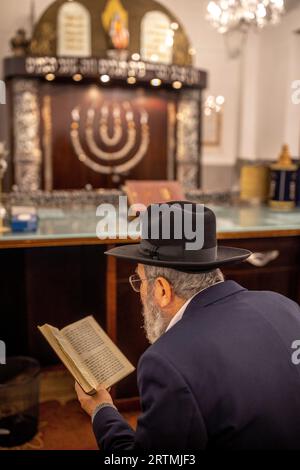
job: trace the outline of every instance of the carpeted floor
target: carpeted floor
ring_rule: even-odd
[[[75,397],[74,386],[74,382],[71,376],[63,369],[54,370],[43,373],[41,379],[40,410],[39,431],[32,441],[12,450],[97,450],[98,448],[92,430],[90,418],[84,413]],[[137,413],[124,413],[123,415],[132,427],[135,428],[137,420]],[[0,450],[6,450],[1,447]]]

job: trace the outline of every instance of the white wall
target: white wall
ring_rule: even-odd
[[[280,25],[275,28],[267,28],[261,34],[261,42],[258,72],[259,80],[258,94],[259,106],[257,136],[257,154],[259,158],[268,159],[277,158],[283,143],[288,143],[294,156],[299,156],[300,116],[300,105],[293,104],[291,99],[292,93],[291,85],[293,81],[300,79],[300,36],[295,34],[295,31],[300,29],[300,5],[284,17]]]
[[[239,60],[228,59],[223,39],[211,26],[206,19],[206,12],[207,0],[161,0],[162,3],[173,11],[184,26],[196,51],[195,66],[209,71],[209,85],[206,94],[219,95],[223,95],[226,99],[226,104],[224,110],[224,122],[221,148],[213,149],[204,149],[204,163],[210,165],[218,164],[221,165],[231,165],[235,163],[236,158],[238,106],[238,95],[237,90],[239,86]]]
[[[214,95],[221,94],[226,97],[222,148],[209,151],[205,149],[204,160],[206,164],[233,165],[237,158],[272,160],[277,159],[282,145],[288,143],[294,156],[300,156],[300,105],[293,104],[291,99],[292,93],[291,85],[294,80],[300,80],[300,34],[296,36],[295,31],[300,29],[300,1],[286,1],[287,6],[294,7],[283,18],[279,25],[266,27],[262,31],[249,34],[243,59],[229,59],[224,46],[223,39],[209,24],[205,19],[206,0],[160,0],[174,11],[185,26],[197,51],[196,66],[209,70],[209,93]],[[239,89],[241,83],[241,107],[239,112]]]

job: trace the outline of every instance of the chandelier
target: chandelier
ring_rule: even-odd
[[[218,32],[223,34],[233,30],[240,29],[245,31],[252,26],[259,28],[262,28],[269,23],[274,24],[278,23],[285,11],[284,4],[284,0],[216,0],[214,1],[210,1],[207,7],[207,18],[218,31]]]

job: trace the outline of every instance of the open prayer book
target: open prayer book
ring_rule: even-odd
[[[61,360],[82,388],[87,394],[92,395],[96,392],[96,388],[100,385],[107,389],[128,375],[136,369],[133,366],[110,339],[92,316],[89,316],[79,321],[69,325],[61,330],[47,324],[38,328]]]

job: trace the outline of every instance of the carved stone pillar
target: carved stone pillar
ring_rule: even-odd
[[[42,156],[40,140],[40,111],[38,93],[38,85],[36,81],[32,80],[15,79],[13,83],[13,105],[14,137],[14,160],[15,182],[19,190],[24,192],[37,190],[41,188],[41,176]]]
[[[197,92],[187,92],[182,95],[178,105],[177,122],[177,150],[176,154],[177,168],[177,179],[187,191],[198,188],[200,164],[199,160],[200,156],[200,94]]]

